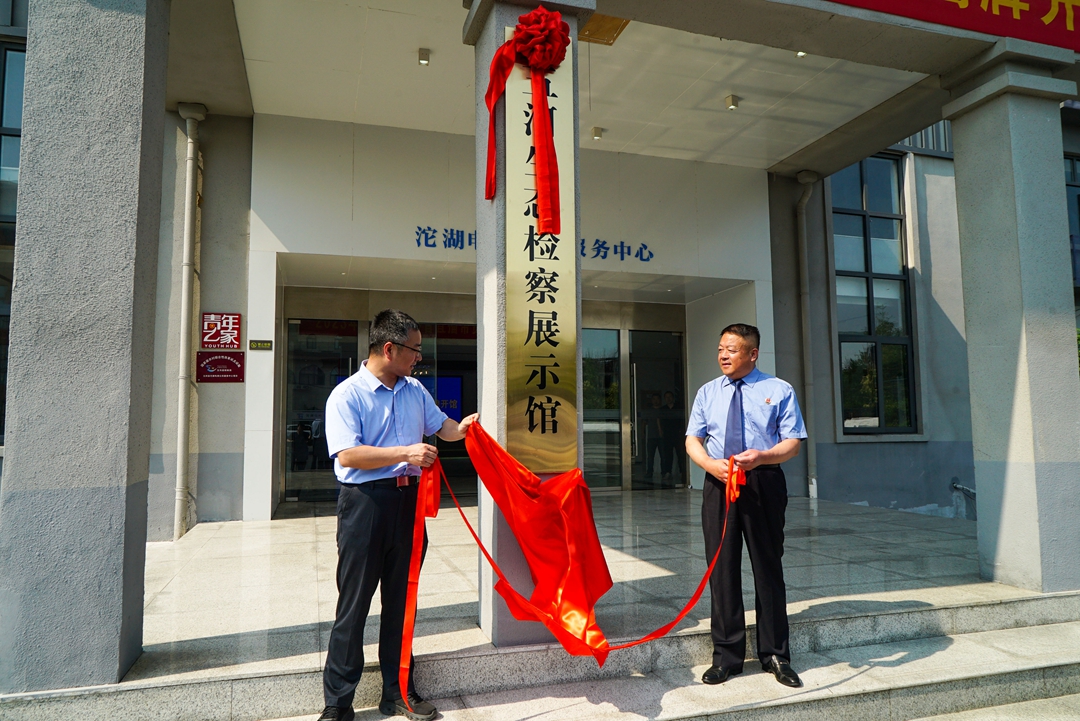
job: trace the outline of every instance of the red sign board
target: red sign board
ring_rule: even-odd
[[[244,352],[216,351],[197,351],[196,382],[201,383],[244,383]]]
[[[1075,17],[1080,0],[832,0],[841,4],[992,35],[1015,38],[1080,51],[1080,34],[1077,29],[1080,19]]]
[[[202,313],[202,347],[214,349],[240,349],[241,329],[241,313]]]

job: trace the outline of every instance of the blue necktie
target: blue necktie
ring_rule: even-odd
[[[726,457],[739,454],[745,449],[743,429],[743,414],[742,393],[741,389],[744,381],[740,379],[732,382],[733,394],[730,401],[725,433],[724,446],[724,452]]]

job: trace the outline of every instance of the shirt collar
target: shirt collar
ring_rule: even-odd
[[[376,392],[381,388],[386,390],[390,390],[367,368],[368,360],[366,359],[361,362],[358,373],[359,379],[371,392]],[[406,382],[405,378],[399,377],[392,391],[396,393]]]
[[[759,369],[755,367],[753,370],[741,379],[745,385],[752,387],[763,375]],[[723,384],[726,386],[733,386],[733,381],[728,377],[724,375]]]

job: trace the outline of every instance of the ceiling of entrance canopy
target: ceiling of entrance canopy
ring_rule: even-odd
[[[602,150],[768,168],[923,79],[921,74],[810,55],[799,59],[794,52],[696,34],[632,21],[613,46],[579,43],[581,145]],[[474,49],[461,43],[461,30],[466,14],[459,0],[234,0],[254,112],[469,135],[474,134]],[[430,66],[418,65],[418,48],[430,48]],[[734,94],[740,98],[738,110],[727,111],[725,97]],[[593,141],[591,127],[604,128],[602,140]]]

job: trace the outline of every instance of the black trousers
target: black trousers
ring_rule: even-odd
[[[398,674],[417,492],[416,484],[402,488],[381,484],[364,483],[359,485],[340,485],[337,508],[338,522],[337,534],[338,550],[337,585],[339,594],[335,621],[330,638],[324,674],[324,695],[326,706],[350,707],[364,667],[364,629],[375,589],[381,582],[381,605],[379,659],[383,680],[383,696],[392,699],[400,698]],[[408,690],[414,691],[411,673]],[[426,554],[427,538],[425,533],[424,550]]]
[[[754,576],[756,604],[758,657],[764,664],[773,655],[790,662],[786,592],[782,567],[785,516],[787,493],[785,476],[780,468],[759,468],[748,472],[746,485],[741,488],[741,496],[730,508],[726,536],[719,560],[710,579],[712,614],[713,665],[741,670],[746,653],[746,639],[741,577],[742,545],[745,537]],[[707,559],[711,560],[720,542],[725,508],[725,484],[706,473],[702,509],[702,519]]]

